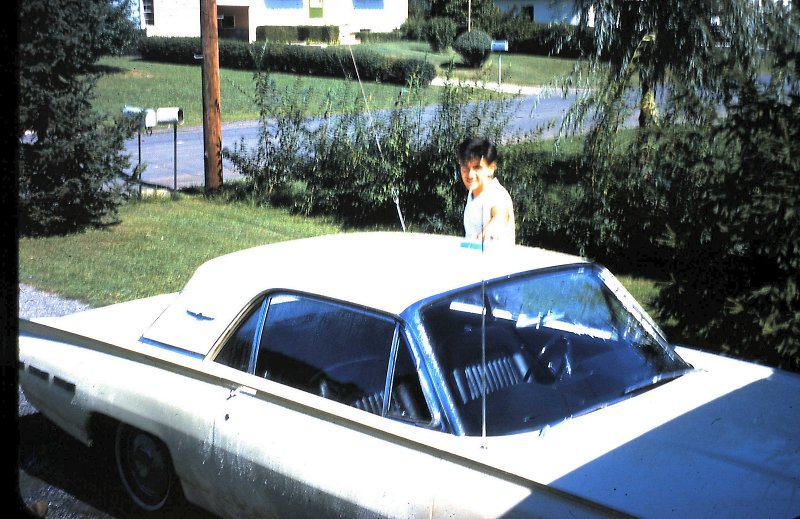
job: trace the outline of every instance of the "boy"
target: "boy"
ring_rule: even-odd
[[[512,201],[510,195],[494,176],[497,164],[497,150],[492,142],[484,138],[470,137],[460,144],[458,149],[461,177],[468,191],[467,200],[464,211],[464,219],[465,235],[467,239],[486,240],[497,240],[511,244],[515,243],[515,222]]]

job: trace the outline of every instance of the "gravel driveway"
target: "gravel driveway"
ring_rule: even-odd
[[[39,290],[29,285],[19,283],[19,317],[25,319],[30,319],[39,317],[60,316],[69,314],[88,309],[90,306],[75,300],[67,299],[45,292]]]

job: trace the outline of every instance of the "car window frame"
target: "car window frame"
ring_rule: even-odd
[[[235,367],[222,363],[219,364],[260,379],[264,379],[255,373],[256,365],[270,303],[274,297],[286,296],[315,301],[337,306],[394,324],[384,385],[384,394],[381,414],[376,416],[435,430],[443,430],[441,409],[435,396],[425,362],[414,346],[414,341],[402,317],[362,305],[303,291],[284,289],[272,289],[258,294],[235,318],[212,350],[207,360],[215,362],[225,347],[248,320],[256,313],[258,317],[250,343],[250,352],[247,370],[243,371]],[[408,355],[415,369],[417,378],[427,410],[431,417],[430,421],[413,419],[390,414],[389,408],[399,352],[404,343]],[[356,407],[277,381],[270,381],[326,400],[357,409]]]

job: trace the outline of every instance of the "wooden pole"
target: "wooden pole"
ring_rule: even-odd
[[[203,126],[204,142],[205,192],[215,191],[221,188],[223,181],[220,96],[219,71],[218,29],[216,0],[200,0],[200,18],[202,53]]]

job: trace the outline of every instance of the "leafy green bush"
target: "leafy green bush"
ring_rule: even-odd
[[[287,43],[311,41],[326,43],[336,43],[339,39],[339,26],[258,26],[256,29],[256,41],[266,41],[272,43]]]
[[[491,37],[486,33],[479,30],[474,30],[460,34],[453,43],[453,49],[461,56],[464,63],[468,66],[476,68],[481,66],[487,60],[491,53]]]
[[[404,39],[415,41],[421,41],[426,40],[426,34],[428,19],[420,16],[411,16],[400,26],[400,32],[403,36]]]
[[[509,40],[509,51],[524,54],[550,56],[557,56],[567,58],[575,58],[592,54],[594,47],[594,42],[588,29],[564,24],[547,24],[535,22],[519,17],[506,17],[498,26],[496,36],[500,39]]]
[[[297,26],[256,26],[256,41],[267,41],[273,43],[288,43],[300,41]]]
[[[356,33],[356,37],[363,43],[370,43],[389,42],[400,41],[406,39],[405,33],[400,30],[396,30],[389,32],[374,32],[367,30],[363,30]]]
[[[457,33],[457,27],[455,22],[451,18],[438,17],[434,17],[429,20],[425,26],[424,35],[425,39],[430,45],[434,52],[439,52],[448,48],[452,45]]]
[[[402,84],[406,84],[413,79],[423,85],[429,84],[436,76],[436,67],[431,63],[420,59],[389,57],[378,52],[356,46],[352,49],[340,46],[320,47],[299,45],[252,43],[222,39],[219,43],[219,62],[222,67],[250,70],[256,69],[344,78],[354,78],[358,75],[363,80]],[[140,45],[140,54],[144,60],[199,65],[199,61],[193,56],[200,55],[200,38],[178,37],[150,37],[143,39]]]
[[[476,132],[498,141],[508,121],[512,99],[494,100],[487,94],[476,101],[472,92],[458,85],[442,88],[442,100],[430,116],[421,117],[420,83],[412,80],[408,89],[400,94],[394,109],[377,117],[366,111],[358,87],[350,84],[318,94],[297,85],[282,92],[276,92],[264,73],[256,86],[262,113],[260,146],[250,151],[243,146],[222,150],[245,178],[246,190],[261,204],[283,203],[306,214],[330,215],[348,223],[364,225],[389,225],[398,223],[395,199],[400,203],[407,226],[420,230],[461,234],[465,192],[458,173],[455,151],[458,143],[471,132]],[[298,110],[309,96],[322,97],[333,112],[342,114],[335,117],[323,117],[319,125],[300,123]]]

